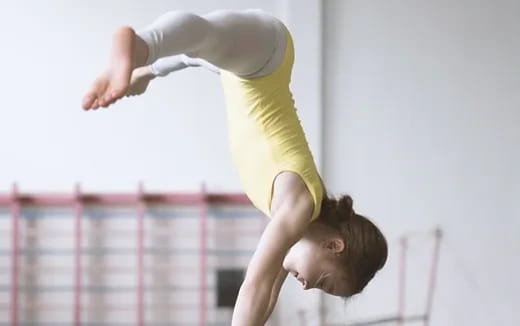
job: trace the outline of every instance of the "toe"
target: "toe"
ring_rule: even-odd
[[[114,98],[119,98],[123,96],[126,90],[124,89],[126,88],[114,88],[111,93],[111,97]]]
[[[114,101],[112,97],[108,95],[109,96],[105,96],[103,103],[103,107],[107,107],[114,102]]]
[[[92,93],[90,93],[84,96],[82,103],[82,106],[84,110],[89,110],[92,106],[93,104],[96,100],[96,95]]]
[[[93,102],[92,106],[92,110],[93,109],[95,110],[99,108],[99,100],[97,99]]]
[[[99,105],[102,107],[106,107],[110,101],[111,99],[109,95],[105,93],[101,97],[100,95]]]

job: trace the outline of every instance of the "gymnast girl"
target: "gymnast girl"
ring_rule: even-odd
[[[218,10],[202,16],[186,12],[173,11],[163,14],[147,27],[137,32],[129,26],[120,27],[114,32],[108,67],[95,81],[83,99],[83,110],[96,110],[101,107],[106,108],[125,96],[143,94],[153,79],[187,67],[203,67],[219,74],[225,95],[229,127],[230,149],[246,193],[253,204],[270,218],[251,259],[239,292],[232,319],[232,326],[263,325],[273,311],[281,286],[289,273],[302,284],[303,289],[318,289],[332,295],[347,298],[359,293],[384,265],[387,258],[387,243],[379,229],[368,219],[354,212],[350,195],[334,197],[328,195],[318,172],[296,112],[293,98],[289,87],[294,57],[293,41],[290,33],[282,22],[261,10]]]

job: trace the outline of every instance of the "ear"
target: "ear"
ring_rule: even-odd
[[[345,246],[343,239],[339,238],[332,238],[330,239],[329,239],[324,242],[325,246],[324,245],[325,248],[334,251],[332,252],[337,254],[340,253],[344,250]]]

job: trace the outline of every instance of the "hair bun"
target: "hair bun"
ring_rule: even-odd
[[[329,197],[325,196],[322,202],[320,215],[322,219],[331,225],[337,228],[346,223],[350,223],[355,215],[353,208],[353,202],[352,198],[348,195],[339,195],[341,196]]]
[[[343,195],[337,199],[337,205],[338,219],[343,220],[347,220],[351,219],[354,214],[353,206],[353,202],[352,198],[348,195]]]
[[[352,210],[353,202],[352,198],[348,195],[343,195],[337,199],[337,209],[340,211],[347,211]]]

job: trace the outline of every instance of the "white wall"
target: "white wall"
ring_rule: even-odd
[[[241,187],[228,153],[226,123],[223,98],[218,76],[201,69],[190,69],[161,80],[154,81],[147,94],[138,98],[126,99],[109,110],[85,113],[80,110],[81,98],[93,80],[105,66],[112,32],[118,25],[129,24],[137,28],[144,27],[163,12],[174,9],[187,10],[202,14],[219,8],[261,8],[281,18],[288,17],[287,11],[296,7],[285,1],[234,0],[218,1],[121,1],[35,1],[4,1],[0,3],[0,28],[5,32],[2,37],[4,44],[0,53],[4,77],[0,79],[2,94],[0,117],[0,145],[1,151],[0,191],[7,191],[13,181],[19,181],[22,191],[71,191],[75,182],[81,181],[86,191],[127,191],[135,189],[138,181],[143,180],[147,189],[167,191],[176,190],[198,190],[202,181],[206,182],[210,191],[240,191]],[[308,82],[300,81],[294,89],[300,114],[311,144],[319,154],[321,124],[315,118],[319,113],[316,91],[304,90]],[[307,42],[298,47],[296,73],[307,67],[316,70],[321,68],[317,49]],[[304,40],[305,35],[296,28],[292,31],[296,40]]]
[[[326,183],[333,191],[352,193],[357,210],[375,218],[391,240],[403,232],[441,225],[446,235],[441,257],[441,272],[431,325],[518,325],[520,317],[517,307],[520,300],[520,212],[518,208],[520,186],[520,111],[520,3],[516,1],[407,1],[330,1],[325,1],[325,47],[324,166]],[[389,293],[395,290],[393,271],[387,270],[380,279],[391,280],[387,285],[377,281],[370,285],[366,296],[355,300],[347,310],[351,316],[371,316],[396,311],[397,303]],[[409,293],[409,312],[418,311],[424,299],[425,285],[415,283]],[[425,255],[415,255],[410,263],[414,271],[409,273],[409,281],[423,277],[430,266],[421,263]],[[376,303],[358,307],[357,301]],[[392,262],[396,255],[395,250],[391,254]]]
[[[70,191],[76,181],[82,182],[85,191],[130,191],[142,179],[149,190],[195,190],[205,180],[210,190],[240,191],[240,184],[228,154],[222,95],[217,76],[195,68],[155,82],[147,95],[124,101],[110,110],[86,113],[79,110],[80,98],[105,61],[112,30],[121,23],[142,27],[166,9],[183,9],[202,13],[218,8],[262,8],[285,19],[292,30],[297,47],[293,89],[307,135],[318,160],[323,152],[325,180],[331,191],[352,193],[357,210],[375,218],[392,242],[403,232],[441,225],[446,231],[437,299],[434,306],[433,325],[516,325],[520,319],[513,303],[520,302],[520,284],[514,277],[520,273],[520,209],[514,205],[520,191],[519,163],[520,83],[519,4],[512,1],[324,1],[324,121],[321,125],[319,81],[321,70],[316,64],[320,57],[319,16],[320,1],[165,1],[0,1],[0,27],[2,31],[2,103],[0,107],[0,192],[8,191],[12,181],[19,181],[22,191]],[[348,319],[395,312],[395,249],[388,267],[364,294],[346,306]],[[285,312],[299,308],[292,298],[304,298],[293,283],[288,283],[279,314],[283,325],[292,315]],[[423,239],[412,256],[412,279],[422,279],[427,265],[421,264],[430,243]],[[411,280],[409,312],[419,311],[425,289],[418,281]],[[337,300],[326,299],[330,311],[338,307]],[[339,303],[339,316],[345,316],[344,307]]]
[[[170,0],[96,1],[64,0],[42,1],[0,1],[0,29],[5,31],[0,59],[4,64],[0,87],[3,91],[0,112],[0,192],[10,192],[11,183],[17,181],[22,192],[72,191],[75,182],[81,182],[83,192],[135,191],[139,180],[144,181],[146,190],[163,191],[190,191],[199,189],[201,182],[206,182],[209,191],[241,191],[240,183],[228,153],[225,111],[219,77],[201,69],[189,69],[154,82],[144,96],[124,100],[108,110],[85,112],[80,110],[81,97],[106,63],[112,32],[120,24],[129,24],[137,28],[145,26],[164,11],[175,9],[187,10],[202,14],[219,8],[261,8],[281,18],[290,27],[296,46],[296,58],[292,88],[299,114],[318,165],[321,161],[321,0],[293,1],[228,0],[220,1],[176,1]],[[293,318],[296,310],[310,311],[308,318],[316,320],[318,293],[308,293],[295,303],[294,298],[303,294],[297,283],[291,280],[286,283],[277,313],[279,322],[284,325]]]

